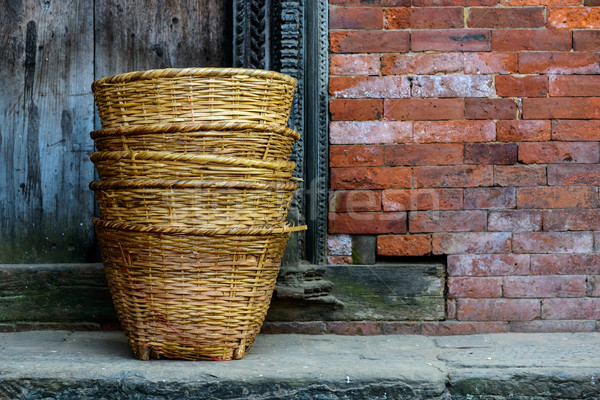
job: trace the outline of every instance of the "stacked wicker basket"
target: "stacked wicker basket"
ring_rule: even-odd
[[[91,156],[101,180],[90,183],[98,201],[100,217],[94,219],[108,281],[117,313],[136,357],[143,359],[165,357],[169,358],[229,360],[242,358],[257,336],[268,308],[284,250],[291,231],[305,229],[286,225],[286,215],[293,195],[298,186],[291,176],[295,164],[288,160],[299,134],[286,127],[296,80],[283,74],[260,70],[212,69],[171,69],[136,72],[99,79],[92,86],[103,129],[91,133],[98,151]]]

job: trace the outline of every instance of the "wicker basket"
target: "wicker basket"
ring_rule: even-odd
[[[261,70],[226,68],[188,68],[184,69],[167,69],[132,72],[99,79],[91,84],[103,129],[123,126],[157,124],[161,123],[210,122],[235,120],[245,122],[286,125],[293,98],[296,81],[290,76],[275,72]]]
[[[274,125],[231,122],[220,123],[180,124],[168,124],[105,129],[91,132],[91,136],[94,141],[98,151],[168,151],[195,154],[211,154],[261,159],[266,160],[289,160],[294,142],[299,139],[299,134],[291,129],[285,127]]]
[[[141,359],[157,358],[204,359],[222,360],[241,359],[253,343],[263,322],[273,291],[283,252],[291,231],[305,229],[305,227],[260,227],[232,230],[222,230],[179,228],[163,228],[106,222],[95,218],[95,223],[109,286],[117,313],[135,356]]]
[[[268,161],[213,155],[198,155],[168,152],[148,151],[138,152],[126,151],[92,153],[91,158],[102,180],[115,179],[182,179],[215,180],[273,181],[289,181],[296,163],[285,161]]]
[[[258,225],[278,224],[285,221],[293,195],[299,184],[293,182],[204,181],[139,180],[91,182],[90,188],[95,191],[101,217],[105,220],[127,222],[142,225],[226,228],[237,226],[248,227]]]

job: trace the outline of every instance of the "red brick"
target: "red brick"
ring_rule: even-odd
[[[517,161],[518,145],[515,143],[481,143],[469,144],[469,143],[465,145],[465,164],[491,164],[498,165],[515,164]]]
[[[515,166],[494,166],[494,185],[499,186],[537,186],[546,184],[546,167],[537,165],[519,165]]]
[[[559,142],[528,142],[526,143],[519,143],[519,161],[525,164],[547,164],[570,163],[598,163],[600,160],[600,152],[597,143]]]
[[[381,335],[415,335],[420,334],[421,330],[420,322],[411,322],[389,321],[381,321]]]
[[[535,275],[555,275],[560,274],[571,275],[600,274],[600,254],[540,254],[531,256],[531,273]]]
[[[411,31],[411,51],[491,51],[490,31],[486,30],[464,29],[466,30],[433,30]]]
[[[576,51],[600,51],[600,30],[577,30],[573,32],[573,49]]]
[[[571,96],[597,96],[600,92],[600,77],[596,75],[581,75],[577,76],[571,75],[565,76],[550,76],[550,96],[564,97]]]
[[[385,10],[385,20],[384,27],[387,29],[443,29],[462,28],[464,25],[463,17],[464,9],[460,7],[426,8],[411,8],[404,7],[400,8],[390,8]]]
[[[382,74],[387,75],[422,74],[449,73],[458,72],[463,71],[463,57],[461,53],[410,53],[408,54],[384,54],[382,57]]]
[[[379,145],[331,145],[329,151],[329,163],[330,167],[354,167],[377,166],[383,166],[383,148]]]
[[[405,98],[410,97],[410,83],[406,77],[394,76],[385,76],[383,77],[331,77],[329,84],[329,93],[337,98]]]
[[[469,14],[466,25],[470,28],[536,28],[543,27],[545,23],[544,11],[544,7],[497,8],[481,7],[482,8],[474,7],[469,10]]]
[[[505,210],[501,211],[493,211],[488,214],[488,231],[507,231],[511,232],[526,231],[540,231],[542,228],[542,213],[538,210]]]
[[[600,165],[550,165],[548,168],[548,183],[551,185],[561,186],[576,185],[589,185],[596,186],[600,185]]]
[[[332,99],[330,102],[330,112],[332,120],[357,120],[361,121],[368,120],[376,120],[380,119],[383,112],[383,105],[382,100],[374,99]]]
[[[392,212],[388,213],[374,212],[366,212],[362,213],[329,213],[329,233],[366,234],[406,233],[407,224],[406,217],[406,213],[402,212]]]
[[[329,140],[331,144],[380,144],[403,143],[412,141],[412,122],[369,121],[338,121],[330,123]]]
[[[407,188],[411,186],[411,167],[388,167],[384,168],[378,167],[367,167],[365,168],[332,168],[330,172],[331,186],[332,189],[375,189],[398,188]]]
[[[405,31],[338,31],[330,33],[330,47],[332,52],[337,53],[367,53],[390,52],[406,52],[410,49],[409,32]]]
[[[260,333],[263,334],[307,334],[314,335],[326,333],[325,328],[325,323],[320,321],[311,321],[309,322],[265,322],[262,327]]]
[[[533,320],[539,318],[541,314],[540,305],[540,301],[532,299],[459,299],[457,303],[457,317],[459,320],[482,321],[522,321]]]
[[[484,231],[486,227],[486,212],[479,210],[472,210],[468,211],[418,211],[409,213],[408,224],[408,230],[412,233],[441,232],[463,232]]]
[[[484,52],[480,53],[475,52],[475,53],[463,53],[464,67],[464,72],[467,74],[505,74],[516,73],[518,69],[518,59],[516,53]]]
[[[523,76],[523,77],[499,75],[495,77],[495,85],[498,96],[507,97],[546,97],[548,90],[548,76]]]
[[[481,334],[500,333],[508,332],[509,326],[507,322],[484,322],[450,321],[440,321],[438,322],[423,322],[421,326],[421,334],[431,336],[465,335]]]
[[[380,60],[379,55],[373,54],[330,54],[330,75],[378,75],[380,72]]]
[[[576,208],[594,208],[598,207],[598,195],[597,188],[591,187],[574,186],[570,187],[548,187],[526,188],[519,188],[517,194],[517,208],[537,209]]]
[[[382,322],[358,322],[341,321],[337,322],[325,322],[326,329],[326,333],[331,334],[339,335],[362,336],[367,336],[380,335],[382,328]]]
[[[464,115],[464,103],[462,99],[386,99],[384,102],[384,115],[386,120],[451,120],[462,119]]]
[[[453,298],[497,298],[502,297],[502,278],[490,277],[450,277],[448,280],[448,297]]]
[[[543,299],[542,306],[543,311],[542,315],[543,319],[565,319],[569,320],[576,319],[600,319],[600,298],[558,298],[554,299]]]
[[[329,212],[355,212],[376,211],[380,211],[382,208],[381,191],[373,190],[345,190],[341,191],[335,191],[331,196],[329,200]]]
[[[497,135],[497,140],[501,141],[510,142],[546,141],[551,140],[551,122],[547,120],[519,120],[517,121],[498,121],[496,125]]]
[[[381,29],[383,25],[383,10],[375,7],[334,7],[329,9],[329,29]]]
[[[574,52],[523,52],[519,54],[519,72],[523,74],[537,74],[541,73],[552,74],[594,74],[600,72],[600,57],[598,53],[582,52],[572,53]]]
[[[339,264],[344,265],[353,264],[353,261],[352,256],[328,256],[327,259],[327,263],[333,265]]]
[[[542,51],[570,51],[572,44],[571,32],[563,30],[494,30],[492,33],[492,51],[521,51],[525,50]]]
[[[462,189],[391,189],[383,191],[382,196],[383,207],[385,211],[423,210],[458,210],[462,208]]]
[[[488,255],[449,255],[447,261],[447,270],[449,276],[488,276],[525,275],[529,274],[530,256],[521,254],[492,254]]]
[[[593,297],[600,297],[600,275],[595,275],[593,276],[588,276],[588,288],[587,295]]]
[[[596,120],[583,121],[577,120],[554,120],[552,123],[552,140],[569,141],[600,141],[600,121]]]
[[[583,297],[586,293],[586,277],[582,275],[570,276],[561,275],[563,276],[531,276],[505,277],[503,285],[505,298],[521,298],[562,297]]]
[[[516,204],[516,190],[512,187],[491,187],[487,188],[468,188],[464,189],[463,209],[504,209],[515,208]]]
[[[383,256],[423,256],[431,254],[431,236],[429,235],[419,234],[421,235],[382,235],[377,237],[377,254]]]
[[[383,6],[386,7],[400,7],[402,6],[409,7],[411,4],[409,0],[329,0],[330,5],[359,5],[377,7]]]
[[[547,25],[552,28],[571,29],[600,29],[600,9],[593,7],[549,7],[547,10]]]
[[[535,333],[550,333],[565,332],[569,333],[576,332],[593,332],[595,329],[595,321],[575,320],[562,321],[540,320],[535,321],[527,321],[511,322],[510,327],[512,332]]]
[[[584,6],[600,6],[600,1],[598,0],[584,0]]]
[[[466,187],[491,186],[492,182],[492,167],[488,166],[424,166],[422,167],[413,167],[413,176],[415,188],[457,187]]]
[[[504,6],[565,6],[569,5],[574,6],[581,5],[581,0],[500,0],[500,4]]]
[[[497,4],[499,0],[414,0],[412,5],[415,7],[424,7],[447,6],[492,6]]]
[[[412,82],[412,97],[435,97],[439,98],[450,97],[488,97],[494,95],[494,88],[493,77],[489,75],[418,75],[413,77]]]
[[[433,254],[444,254],[448,255],[457,254],[467,254],[506,253],[510,252],[511,244],[511,234],[503,232],[460,232],[456,233],[434,233],[432,243]]]
[[[600,230],[600,209],[583,209],[579,210],[552,210],[544,211],[543,221],[544,231],[581,231]]]
[[[513,252],[518,253],[580,253],[591,252],[593,248],[593,239],[591,233],[583,232],[517,232],[513,234]]]
[[[385,165],[390,166],[413,165],[442,165],[463,164],[463,144],[400,144],[385,146]]]
[[[515,119],[517,115],[517,105],[515,101],[511,99],[491,99],[487,98],[483,99],[465,98],[465,118],[470,119]]]
[[[600,119],[600,97],[571,97],[567,98],[523,98],[523,119]]]
[[[449,320],[455,320],[456,318],[456,301],[453,299],[447,299],[446,302],[446,319]]]
[[[457,121],[439,122],[435,121],[415,122],[413,128],[413,139],[415,142],[426,143],[457,142],[461,143],[468,142],[486,142],[495,140],[496,136],[496,128],[494,122],[490,121],[466,121]]]

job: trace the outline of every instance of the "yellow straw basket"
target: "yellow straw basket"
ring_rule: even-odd
[[[120,180],[115,181],[95,181],[90,184],[90,188],[95,191],[101,217],[105,220],[127,222],[136,224],[160,226],[204,227],[220,228],[243,227],[281,223],[285,221],[293,195],[299,184],[293,182],[204,181],[192,180],[185,181],[163,180]]]
[[[90,157],[96,167],[101,179],[177,179],[222,180],[267,181],[289,181],[296,163],[288,161],[267,161],[236,157],[228,157],[216,155],[201,155],[177,153],[162,151],[115,151],[93,153]]]
[[[108,77],[94,81],[92,88],[103,129],[122,126],[166,123],[209,122],[234,120],[247,122],[286,125],[293,98],[296,81],[290,76],[275,72],[261,70],[229,68],[187,68],[183,69],[167,69],[132,72]]]
[[[97,151],[167,151],[196,154],[210,154],[251,158],[267,160],[285,160],[289,159],[295,141],[299,139],[299,134],[291,129],[282,126],[274,125],[232,122],[222,122],[218,123],[174,124],[164,124],[104,129],[91,132],[91,137],[94,139]]]
[[[290,231],[306,229],[302,227],[273,226],[223,230],[143,226],[104,221],[94,218],[109,286],[117,313],[135,356],[141,359],[162,358],[230,360],[241,359],[253,343],[260,329],[270,302],[281,260]]]

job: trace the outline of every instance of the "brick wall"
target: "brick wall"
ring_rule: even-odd
[[[331,188],[329,231],[331,238],[330,263],[352,263],[346,235],[376,235],[378,256],[448,255],[448,324],[458,333],[466,323],[471,331],[597,331],[596,320],[600,320],[600,216],[598,187],[600,180],[600,13],[599,0],[411,0],[330,0],[330,170]]]

